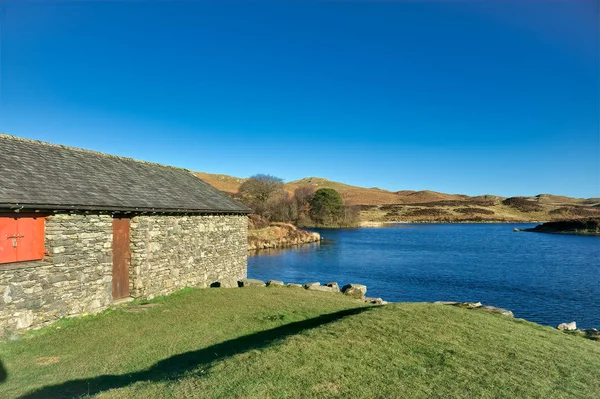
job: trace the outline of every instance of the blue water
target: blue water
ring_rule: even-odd
[[[527,228],[535,225],[513,224],[434,224],[430,225],[396,225],[384,228],[338,229],[316,229],[327,241],[320,244],[311,244],[291,249],[261,253],[248,259],[248,274],[250,278],[273,279],[299,283],[311,281],[366,284],[368,288],[367,296],[380,297],[389,301],[432,301],[441,300],[476,301],[513,310],[515,316],[542,324],[555,326],[562,322],[576,321],[580,328],[600,327],[600,237],[512,232],[513,228]]]

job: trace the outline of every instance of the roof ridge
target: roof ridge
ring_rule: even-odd
[[[186,168],[163,164],[155,162],[136,159],[129,157],[116,155],[88,149],[43,141],[41,140],[31,139],[0,132],[0,139],[7,139],[17,141],[43,145],[58,148],[91,154],[102,156],[110,158],[114,158],[146,164],[187,171],[192,174],[195,172]]]

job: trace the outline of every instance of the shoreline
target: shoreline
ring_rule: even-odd
[[[278,249],[289,248],[305,244],[315,243],[321,241],[321,237],[319,233],[297,228],[291,224],[279,223],[275,223],[263,229],[252,229],[248,231],[248,245],[247,252],[250,253],[257,251],[269,249]]]
[[[546,223],[543,221],[482,221],[477,221],[392,221],[377,222],[371,221],[367,221],[361,222],[358,227],[363,228],[370,228],[389,227],[389,225],[402,224],[525,224]]]

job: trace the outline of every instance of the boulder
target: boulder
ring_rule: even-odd
[[[342,288],[342,292],[346,295],[360,299],[363,299],[367,291],[367,287],[365,285],[359,284],[347,284]]]
[[[264,281],[255,279],[243,279],[239,281],[238,282],[238,287],[265,287],[266,285]]]
[[[275,280],[268,280],[267,282],[267,286],[284,286],[284,282],[283,281]]]
[[[364,298],[363,302],[378,305],[385,305],[389,302],[382,300],[382,298]]]
[[[236,280],[232,278],[225,278],[214,282],[210,284],[210,287],[217,288],[231,288],[238,287],[239,283]]]
[[[302,285],[301,284],[289,283],[285,285],[288,287],[295,287],[302,288]]]
[[[452,305],[455,306],[459,304],[459,302],[451,301],[435,301],[434,304],[448,305]]]
[[[599,331],[595,328],[589,328],[591,329],[584,330],[584,333],[586,338],[598,341],[600,341],[600,331]]]
[[[577,329],[576,323],[577,322],[573,321],[569,323],[562,323],[557,326],[557,330],[558,329],[562,331],[572,331]]]
[[[339,286],[337,282],[328,282],[330,283],[326,283],[325,286],[330,287],[332,290],[332,292],[340,293],[340,289]]]
[[[318,282],[311,282],[303,284],[303,286],[306,290],[307,289],[312,286],[320,286],[320,283]]]
[[[479,309],[492,313],[503,315],[509,317],[514,318],[514,315],[512,311],[505,309],[492,306],[480,306]]]
[[[460,307],[470,309],[474,309],[482,307],[482,306],[481,302],[475,302],[477,303],[471,302],[464,302],[454,305]]]

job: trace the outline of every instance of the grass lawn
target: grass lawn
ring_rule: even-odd
[[[472,398],[553,398],[600,398],[600,343],[527,322],[481,312],[440,305],[404,303],[375,307],[336,294],[308,291],[298,288],[274,287],[263,288],[186,290],[151,302],[154,307],[136,303],[92,317],[62,321],[49,328],[29,334],[19,341],[0,343],[0,356],[8,372],[8,380],[0,386],[0,398],[26,397],[37,398],[74,397],[127,398],[234,397],[238,398],[331,397],[366,398]]]

